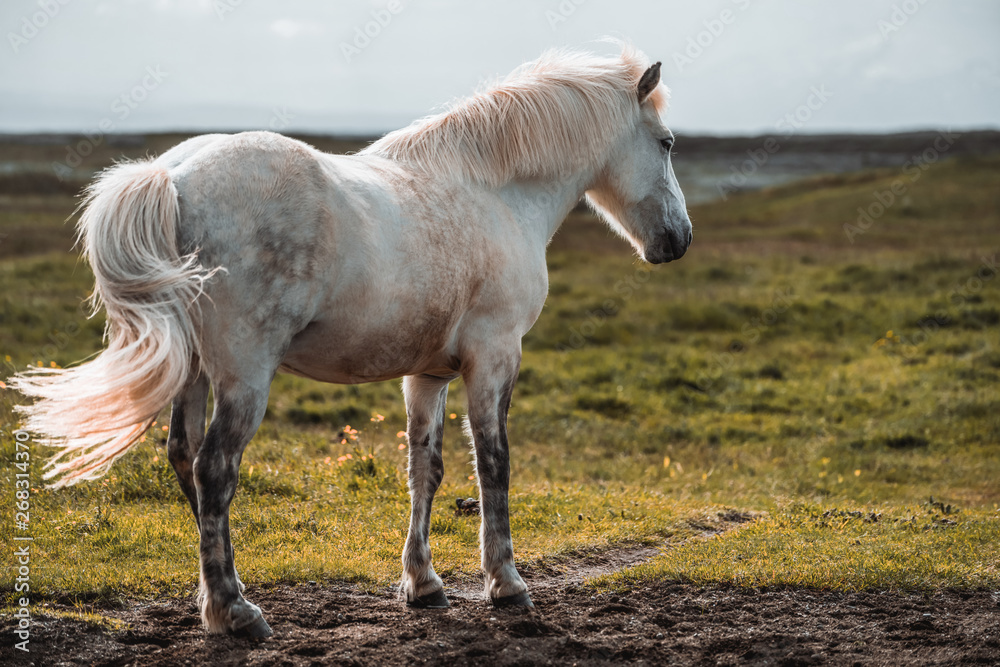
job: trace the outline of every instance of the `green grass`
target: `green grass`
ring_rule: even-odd
[[[949,515],[929,514],[921,509],[893,508],[886,512],[826,510],[813,506],[790,506],[729,536],[693,540],[643,565],[598,579],[596,586],[618,589],[667,578],[699,584],[724,583],[750,588],[795,587],[845,591],[871,590],[930,591],[944,587],[952,589],[995,588],[1000,572],[1000,524],[994,511],[982,510]]]
[[[608,587],[661,578],[733,585],[906,590],[999,587],[1000,501],[1000,281],[982,265],[998,248],[1000,158],[939,162],[909,186],[902,200],[851,244],[842,228],[900,175],[887,170],[821,178],[694,209],[696,241],[683,261],[659,267],[642,266],[609,231],[587,215],[574,214],[549,248],[551,294],[540,320],[524,341],[524,358],[511,412],[512,522],[517,558],[525,564],[627,543],[673,545],[651,563],[595,583]],[[343,387],[280,375],[274,383],[265,423],[244,455],[232,523],[239,571],[246,582],[347,580],[378,588],[396,581],[407,522],[404,451],[399,450],[406,415],[397,382]],[[197,532],[164,455],[166,410],[148,438],[98,482],[50,492],[40,480],[44,449],[32,445],[32,593],[37,599],[112,600],[125,596],[188,595],[197,583]],[[9,373],[33,363],[66,365],[100,350],[103,321],[78,309],[93,282],[87,266],[64,250],[71,198],[0,195],[0,286],[0,353]],[[476,496],[462,424],[465,391],[458,380],[449,395],[445,437],[446,481],[438,496],[431,527],[435,566],[445,576],[472,576],[478,569],[477,518],[453,515],[454,498]],[[761,512],[761,518],[733,532],[703,538],[727,507]],[[12,393],[4,390],[0,421],[3,460],[14,462]],[[11,255],[1,249],[21,232],[23,211],[31,211],[34,236]],[[7,497],[13,495],[15,470],[8,462],[0,476]],[[9,518],[0,523],[0,534],[8,543],[14,532]],[[11,571],[9,550],[0,562]]]
[[[85,609],[81,606],[76,609],[68,610],[53,608],[47,603],[43,603],[41,611],[46,617],[75,621],[86,625],[93,629],[108,632],[121,632],[130,629],[130,625],[122,620]],[[17,613],[19,607],[9,606],[0,609],[0,617],[9,617]]]

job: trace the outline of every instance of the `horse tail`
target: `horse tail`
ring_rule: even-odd
[[[103,305],[107,314],[106,349],[90,361],[65,369],[32,368],[11,379],[11,386],[36,402],[17,407],[24,417],[24,428],[37,434],[39,442],[62,450],[48,461],[44,478],[57,478],[52,486],[59,487],[99,477],[144,435],[160,411],[180,392],[199,359],[199,310],[197,302],[206,282],[218,269],[204,270],[195,253],[180,256],[176,232],[179,216],[178,192],[166,168],[149,161],[119,163],[105,171],[86,191],[78,226],[78,239],[95,275],[95,288],[90,300],[93,313]]]

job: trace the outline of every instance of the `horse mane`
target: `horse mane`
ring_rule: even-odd
[[[454,104],[443,113],[418,120],[407,127],[389,133],[359,153],[363,155],[375,155],[417,166],[430,171],[452,173],[468,181],[498,187],[515,179],[566,176],[599,159],[621,132],[630,127],[640,112],[636,94],[638,83],[649,64],[645,56],[630,45],[624,43],[619,57],[602,57],[587,53],[562,50],[549,50],[536,60],[520,66],[500,82]],[[660,85],[650,97],[658,112],[665,110],[668,92]]]

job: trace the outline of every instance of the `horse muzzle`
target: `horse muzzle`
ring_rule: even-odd
[[[672,230],[666,230],[645,249],[643,254],[646,262],[653,264],[660,264],[680,259],[685,254],[693,239],[692,231],[689,227],[685,232],[679,233]]]

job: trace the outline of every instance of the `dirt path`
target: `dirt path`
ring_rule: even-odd
[[[283,585],[248,589],[247,596],[263,608],[276,636],[262,642],[204,635],[193,599],[132,603],[121,609],[103,609],[101,613],[128,623],[128,629],[112,631],[52,615],[35,617],[29,655],[12,650],[13,625],[3,620],[0,664],[75,665],[353,665],[427,664],[432,665],[597,665],[601,664],[920,665],[1000,665],[1000,593],[943,593],[927,597],[916,595],[819,593],[810,591],[755,591],[676,584],[654,585],[619,594],[595,594],[580,585],[585,578],[641,562],[658,553],[656,548],[644,547],[596,554],[574,561],[540,566],[525,572],[537,606],[532,612],[492,609],[485,603],[479,583],[471,578],[449,583],[450,611],[414,611],[406,609],[389,590],[370,595],[353,586]]]

